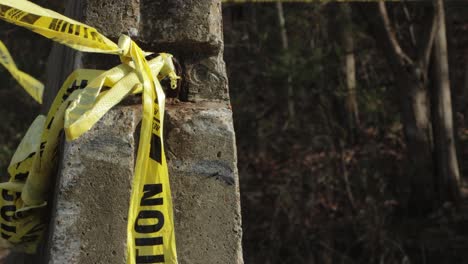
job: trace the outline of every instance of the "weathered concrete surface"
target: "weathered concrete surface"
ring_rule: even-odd
[[[139,32],[140,16],[140,7],[139,0],[100,0],[98,1],[77,1],[84,3],[82,11],[83,13],[83,18],[82,22],[96,27],[101,32],[105,32],[106,37],[110,38],[115,40],[119,38],[122,33],[133,37],[137,36]]]
[[[188,90],[185,99],[190,101],[167,106],[165,129],[166,147],[174,205],[176,237],[180,264],[242,264],[240,204],[235,141],[223,53],[221,14],[220,0],[80,0],[69,0],[69,9],[73,9],[72,16],[99,29],[104,34],[115,40],[120,33],[131,34],[145,50],[157,52],[164,51],[173,53],[183,65],[183,86]],[[62,162],[57,181],[56,193],[48,243],[48,264],[68,263],[72,264],[125,263],[126,230],[131,181],[138,137],[138,124],[141,113],[141,105],[121,105],[112,110],[90,131],[77,141],[65,143]],[[117,56],[75,53],[63,48],[56,48],[51,57],[49,73],[50,87],[56,90],[73,68],[92,67],[103,69],[119,64]]]
[[[242,263],[241,234],[241,222],[235,149],[235,142],[231,111],[226,104],[205,102],[200,104],[182,103],[168,107],[166,118],[166,151],[170,172],[171,187],[173,191],[176,237],[180,263],[208,263],[237,264]],[[125,263],[126,222],[130,195],[130,187],[137,144],[135,134],[141,115],[140,106],[119,106],[110,111],[94,128],[79,139],[65,144],[61,172],[56,187],[57,191],[49,245],[50,251],[50,264],[69,263],[93,264],[98,263]]]
[[[221,52],[218,55],[201,58],[186,58],[184,62],[185,69],[183,83],[188,91],[188,101],[197,102],[205,100],[218,100],[229,101],[229,96],[225,65]]]
[[[168,1],[156,0],[141,0],[141,37],[144,42],[152,43],[154,47],[158,45],[172,49],[185,49],[187,54],[197,52],[214,55],[218,54],[223,46],[221,11],[221,0],[172,0]]]
[[[180,263],[206,263],[237,264],[242,263],[240,200],[238,189],[238,180],[236,151],[232,117],[232,113],[225,105],[217,103],[208,103],[194,104],[187,103],[168,107],[166,121],[166,146],[166,153],[170,170],[171,183],[173,190],[176,236]]]
[[[169,52],[179,59],[184,68],[183,83],[188,92],[187,101],[213,100],[228,100],[227,79],[223,55],[224,41],[223,43],[221,0],[174,0],[168,1],[156,0],[141,0],[141,20],[139,40],[144,48],[157,52]]]
[[[125,263],[127,217],[135,155],[135,147],[134,132],[140,120],[140,111],[138,106],[122,106],[114,109],[107,113],[94,128],[75,141],[66,143],[63,152],[62,166],[55,190],[57,190],[51,224],[49,247],[50,251],[50,264],[77,263],[83,264],[110,263]]]

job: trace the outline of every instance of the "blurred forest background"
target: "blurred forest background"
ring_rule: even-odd
[[[438,2],[404,2],[400,3],[332,3],[302,4],[298,3],[238,4],[224,5],[225,58],[228,69],[232,104],[237,135],[243,218],[245,263],[468,263],[468,208],[463,200],[465,178],[468,174],[466,159],[468,154],[466,117],[468,102],[468,3],[448,2],[444,9]]]
[[[468,4],[461,2],[436,2],[368,3],[263,3],[223,4],[226,59],[237,138],[243,218],[245,263],[468,263],[468,204],[465,199],[465,182],[468,175],[468,128],[465,119],[468,113]],[[40,110],[2,67],[0,71],[0,167],[3,174],[21,137]],[[0,39],[6,43],[19,68],[44,81],[46,64],[51,42],[18,27],[0,22]],[[39,0],[38,4],[60,11],[61,1]]]

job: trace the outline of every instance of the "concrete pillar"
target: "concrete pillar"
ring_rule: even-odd
[[[68,0],[67,14],[97,28],[109,38],[116,40],[121,33],[129,34],[147,51],[173,53],[180,61],[184,71],[182,96],[186,101],[167,105],[165,140],[174,204],[176,238],[179,260],[183,264],[242,264],[240,203],[235,140],[223,54],[223,45],[220,0]],[[141,119],[141,105],[129,101],[113,109],[90,131],[76,141],[64,143],[52,205],[49,235],[45,248],[44,263],[57,264],[125,263],[127,214],[137,146],[138,126]],[[118,58],[106,55],[81,54],[56,45],[49,61],[48,89],[57,89],[73,68],[82,67],[110,68],[118,63]],[[51,103],[52,92],[45,101]]]

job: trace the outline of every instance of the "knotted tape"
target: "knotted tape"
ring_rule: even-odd
[[[47,116],[39,116],[33,123],[17,150],[9,167],[10,181],[0,185],[2,196],[0,200],[1,210],[6,210],[6,217],[0,219],[2,237],[19,246],[27,252],[34,252],[45,228],[44,215],[44,207],[50,192],[51,175],[56,162],[60,132],[64,129],[68,141],[76,139],[91,128],[109,110],[130,94],[142,94],[142,123],[128,216],[127,235],[127,263],[177,263],[177,259],[171,194],[163,141],[163,133],[165,96],[158,78],[170,77],[172,89],[176,86],[178,77],[174,69],[171,55],[163,53],[149,62],[145,58],[148,53],[141,50],[136,43],[127,36],[121,36],[118,46],[93,28],[25,0],[0,0],[0,18],[26,28],[60,43],[81,51],[116,54],[120,56],[122,64],[107,71],[87,70],[78,70],[71,74],[57,94]],[[111,87],[104,91],[103,87]]]

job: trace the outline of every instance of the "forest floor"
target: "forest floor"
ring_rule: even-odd
[[[468,187],[462,187],[463,201],[458,209],[447,202],[431,213],[421,217],[410,216],[407,212],[411,209],[402,206],[405,195],[405,191],[394,187],[405,183],[404,146],[401,131],[382,133],[373,129],[368,129],[362,141],[350,147],[340,150],[314,151],[308,146],[293,146],[282,153],[269,152],[257,154],[251,150],[242,152],[251,154],[239,157],[244,234],[244,245],[245,263],[385,263],[468,263]],[[461,171],[466,175],[468,164],[462,163],[468,152],[468,141],[463,140],[459,145]]]

